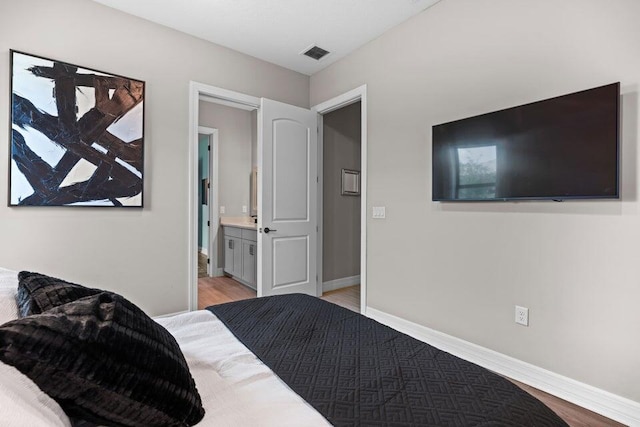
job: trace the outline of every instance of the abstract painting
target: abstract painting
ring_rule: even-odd
[[[144,121],[145,82],[11,50],[11,120],[10,177],[9,206],[90,206],[143,207]]]

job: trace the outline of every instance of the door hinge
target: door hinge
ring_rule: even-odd
[[[211,147],[210,144],[207,148],[209,152],[211,148]]]
[[[210,226],[210,221],[207,221],[207,226]]]
[[[210,260],[211,259],[207,258],[207,264],[210,264]]]
[[[319,232],[319,226],[316,226],[316,232]]]

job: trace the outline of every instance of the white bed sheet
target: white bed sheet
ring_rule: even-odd
[[[0,324],[13,320],[18,318],[18,308],[16,300],[18,284],[17,272],[8,269],[0,268]]]
[[[170,331],[175,337],[183,352],[203,402],[206,413],[204,418],[197,426],[296,426],[329,426],[328,421],[284,383],[234,336],[215,315],[208,311],[203,310],[162,318],[154,319]]]

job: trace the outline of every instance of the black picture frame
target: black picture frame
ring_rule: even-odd
[[[144,81],[15,50],[10,50],[10,116],[9,137],[10,145],[8,206],[75,206],[144,208],[144,138],[145,118],[144,105],[146,85]]]

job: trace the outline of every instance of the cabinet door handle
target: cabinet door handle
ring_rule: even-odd
[[[250,245],[249,248],[249,254],[253,256],[254,254],[254,245]]]
[[[229,240],[229,241],[228,245],[229,249],[233,249],[233,245],[234,241],[233,240]]]

